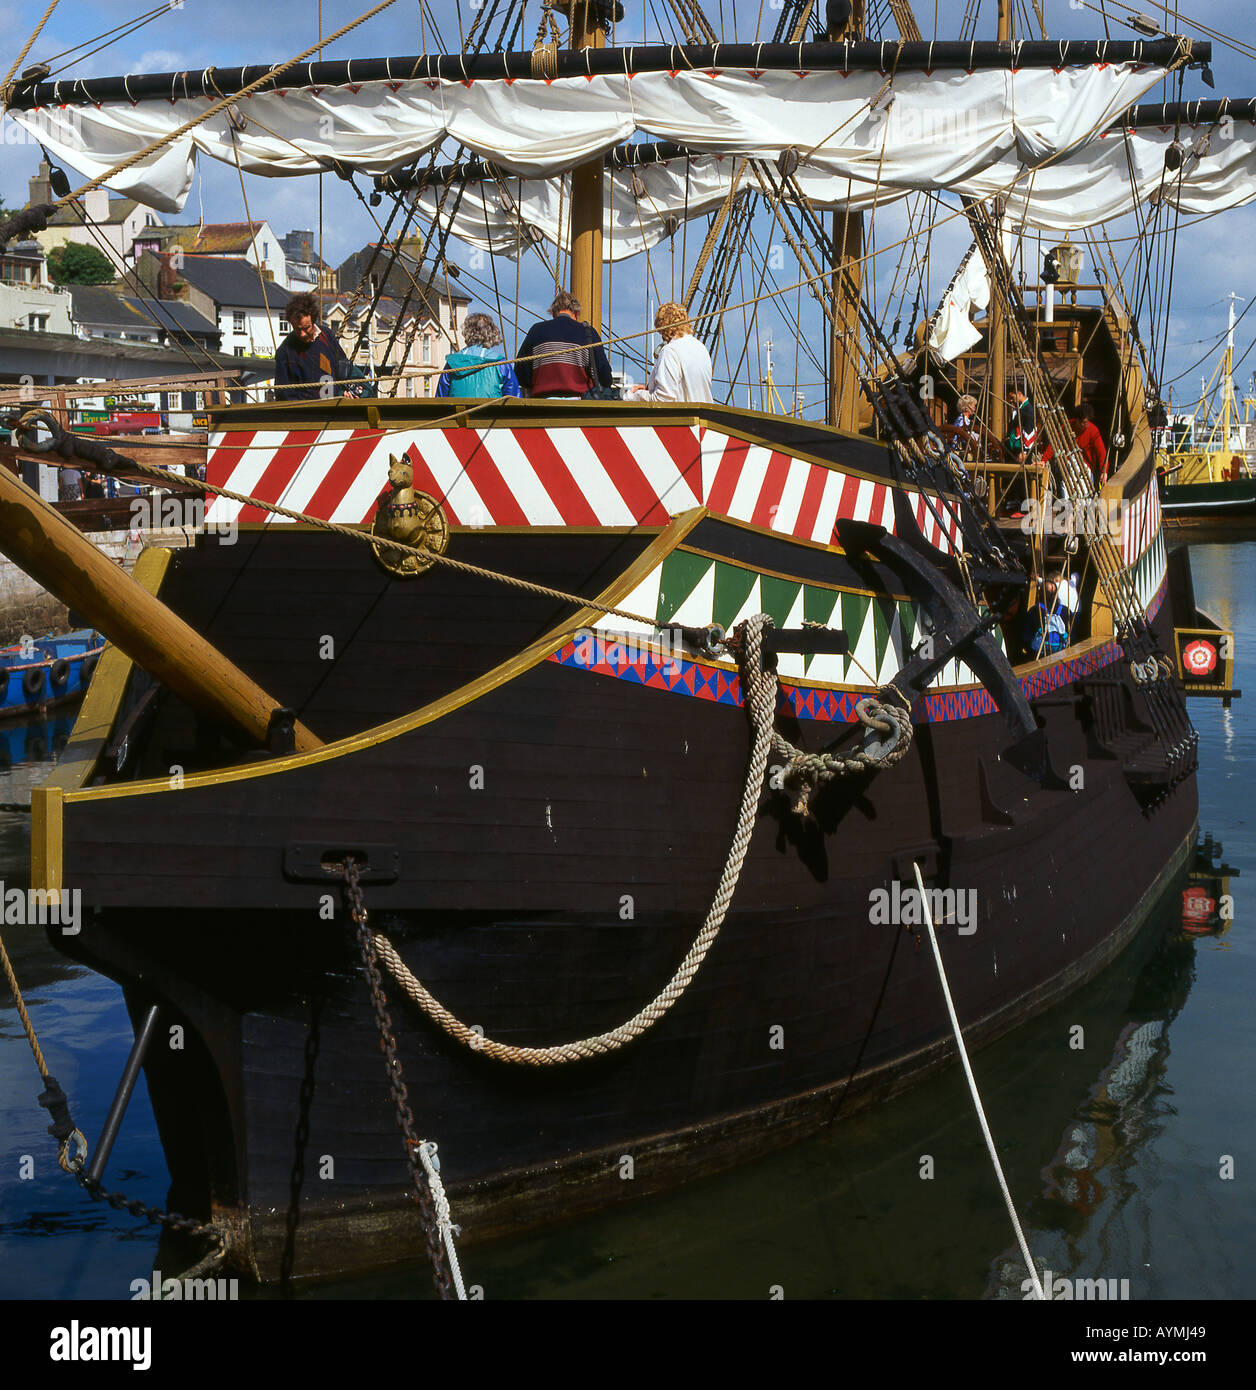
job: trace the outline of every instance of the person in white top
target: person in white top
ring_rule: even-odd
[[[713,402],[711,357],[705,345],[694,335],[689,317],[684,307],[674,301],[659,305],[653,324],[661,334],[663,342],[646,387],[633,387],[629,399],[663,402]]]

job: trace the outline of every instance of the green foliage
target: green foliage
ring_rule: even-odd
[[[73,284],[94,285],[110,283],[115,279],[115,268],[109,258],[95,246],[72,242],[68,242],[51,250],[47,256],[48,273],[54,284],[61,285]]]

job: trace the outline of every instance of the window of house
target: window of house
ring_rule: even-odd
[[[428,366],[431,362],[431,354],[432,342],[430,334],[424,334],[422,338],[423,363]]]
[[[232,326],[235,333],[244,333],[246,330],[246,317],[244,311],[234,311],[232,316],[233,322]]]
[[[432,393],[432,379],[430,375],[424,377],[424,395],[430,397]]]
[[[33,313],[28,315],[28,321],[30,330],[40,332],[47,331],[47,326],[50,318],[47,314],[39,314]]]
[[[236,347],[234,351],[234,355],[241,359],[245,354],[245,349],[242,347]]]
[[[282,334],[287,335],[291,330],[289,323],[285,318],[281,317],[278,321],[278,332]]]

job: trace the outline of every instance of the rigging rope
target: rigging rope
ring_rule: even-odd
[[[12,79],[59,2],[59,0],[51,0],[24,46],[14,61],[0,86],[0,105],[7,105]]]

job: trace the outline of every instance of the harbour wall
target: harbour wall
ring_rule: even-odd
[[[28,635],[35,637],[69,630],[71,623],[66,605],[42,587],[7,556],[0,555],[0,645],[9,645]],[[92,533],[85,535],[98,549],[129,572],[143,549],[153,545],[182,549],[190,544],[190,533],[178,528],[155,528],[141,531],[120,530]]]

